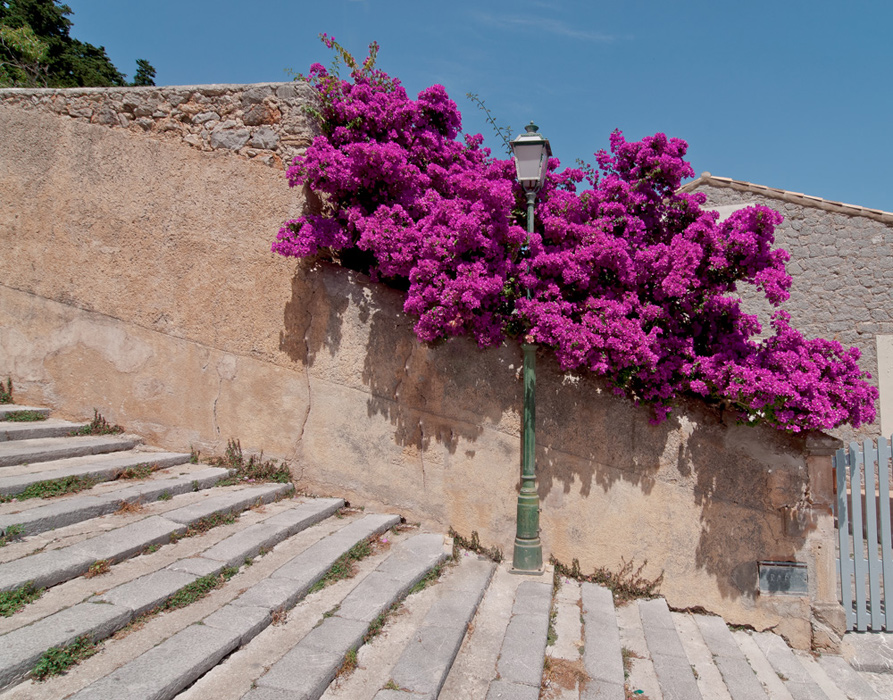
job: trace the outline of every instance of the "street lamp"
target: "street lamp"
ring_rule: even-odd
[[[539,537],[539,501],[535,483],[535,372],[536,348],[532,343],[522,342],[524,395],[523,404],[523,435],[521,485],[517,506],[517,524],[513,555],[513,571],[520,573],[542,572],[542,547]],[[538,128],[532,121],[525,127],[526,132],[510,143],[519,181],[526,194],[527,204],[527,237],[524,249],[529,253],[530,236],[533,232],[535,199],[544,181],[547,169],[548,157],[552,155],[549,141],[538,133]],[[528,287],[527,297],[532,296]],[[528,273],[530,263],[528,257]]]

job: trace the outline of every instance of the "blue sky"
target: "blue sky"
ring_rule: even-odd
[[[660,131],[687,140],[693,170],[893,212],[893,38],[893,4],[887,0],[786,0],[734,2],[690,0],[613,1],[457,0],[436,3],[423,0],[255,0],[251,3],[224,0],[152,0],[146,3],[117,0],[65,0],[74,11],[72,36],[105,47],[116,66],[131,77],[138,57],[148,59],[157,70],[157,85],[288,81],[287,69],[305,73],[313,61],[329,65],[332,55],[317,38],[321,31],[333,36],[360,59],[373,39],[381,44],[378,66],[400,79],[412,95],[434,83],[443,84],[462,112],[465,131],[482,133],[496,154],[502,147],[479,110],[464,95],[471,91],[483,97],[497,121],[518,131],[531,119],[550,140],[554,154],[568,166],[606,147],[611,130],[619,127],[631,141]]]

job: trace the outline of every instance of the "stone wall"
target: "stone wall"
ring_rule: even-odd
[[[11,376],[19,399],[50,405],[65,418],[91,418],[93,409],[165,448],[221,453],[229,437],[240,437],[243,447],[290,460],[297,481],[312,492],[341,495],[372,508],[387,508],[442,531],[451,526],[511,554],[520,467],[521,351],[515,343],[484,351],[462,339],[428,347],[416,342],[399,293],[341,268],[284,260],[268,248],[281,222],[301,210],[300,193],[287,189],[282,170],[230,149],[203,150],[143,127],[98,124],[42,107],[70,99],[54,91],[34,92],[26,109],[19,92],[0,94],[0,141],[0,239],[0,377]],[[842,620],[835,584],[829,441],[821,435],[791,437],[773,430],[733,425],[698,403],[683,405],[670,421],[651,426],[649,411],[615,396],[597,380],[562,374],[547,352],[540,354],[538,371],[538,483],[544,551],[566,563],[577,557],[584,570],[646,562],[644,576],[664,575],[663,593],[675,608],[701,607],[723,615],[732,623],[774,628],[799,646],[834,645]],[[768,595],[758,590],[757,561],[799,561],[808,565],[809,596]],[[225,103],[248,88],[224,88]],[[312,124],[298,122],[298,133],[312,134]],[[225,112],[212,100],[205,111]]]
[[[893,335],[893,214],[841,204],[712,176],[707,172],[696,181],[685,186],[685,190],[702,192],[708,197],[706,206],[719,208],[722,215],[742,205],[761,204],[776,210],[784,216],[784,221],[776,231],[776,244],[791,253],[788,269],[794,280],[790,298],[783,307],[792,316],[792,324],[807,336],[835,339],[845,345],[858,347],[863,355],[859,365],[872,375],[872,383],[877,387],[881,368],[878,363],[877,335]],[[893,397],[882,395],[877,420],[856,430],[846,427],[833,432],[846,441],[880,435],[883,413],[893,419]],[[750,313],[757,313],[764,328],[769,329],[771,310],[767,302],[755,294],[744,294],[744,307]],[[893,430],[892,420],[886,436]]]

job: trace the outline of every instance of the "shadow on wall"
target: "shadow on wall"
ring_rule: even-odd
[[[783,511],[805,503],[807,478],[803,440],[766,428],[725,424],[718,412],[696,401],[683,402],[669,420],[651,426],[652,410],[613,395],[609,383],[592,377],[578,377],[561,372],[551,354],[544,350],[539,353],[537,394],[538,490],[543,503],[543,527],[568,527],[568,547],[590,547],[594,559],[583,566],[606,563],[597,542],[611,540],[666,570],[668,577],[696,568],[710,575],[723,599],[755,598],[758,559],[796,560],[806,540],[806,531],[786,532]],[[402,293],[368,281],[365,276],[325,263],[300,262],[292,281],[291,299],[286,303],[279,347],[313,376],[362,391],[370,419],[380,415],[390,421],[396,446],[430,454],[436,444],[452,455],[465,446],[458,458],[474,469],[502,469],[510,465],[476,463],[474,445],[487,430],[517,440],[515,468],[520,460],[521,351],[515,342],[481,351],[472,340],[456,339],[429,347],[416,341],[411,319],[402,314]],[[605,532],[601,513],[616,506],[615,499],[627,499],[622,531]],[[487,534],[487,523],[469,526]],[[559,558],[577,554],[558,551]]]

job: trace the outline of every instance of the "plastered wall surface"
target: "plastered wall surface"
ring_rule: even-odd
[[[0,376],[12,376],[18,399],[51,405],[62,417],[89,418],[94,408],[161,447],[221,453],[229,437],[240,438],[243,448],[290,460],[296,479],[311,492],[341,495],[359,504],[399,511],[408,518],[445,531],[448,526],[511,554],[520,459],[521,351],[514,342],[484,352],[463,339],[429,347],[416,342],[399,293],[336,266],[284,260],[268,250],[281,221],[300,212],[301,195],[287,188],[282,170],[237,152],[205,151],[169,139],[0,102],[0,130],[15,137],[0,141]],[[698,403],[683,404],[670,420],[654,427],[648,410],[616,397],[598,380],[562,375],[546,351],[538,359],[538,482],[544,552],[568,564],[577,557],[584,571],[648,560],[644,575],[664,574],[662,592],[675,608],[702,606],[735,623],[779,630],[798,646],[833,645],[840,626],[834,579],[829,441],[820,435],[788,436],[769,429],[738,426]],[[757,585],[758,560],[797,560],[809,565],[810,597],[760,594]]]

